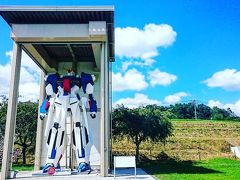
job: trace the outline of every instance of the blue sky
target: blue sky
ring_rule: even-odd
[[[139,43],[146,42],[143,46],[148,54],[153,48],[158,53],[149,57],[155,62],[147,65],[142,64],[146,59],[137,48],[136,53],[140,53],[133,58],[136,45],[130,46],[133,50],[133,53],[123,49],[122,57],[118,52],[116,55],[116,61],[113,66],[114,77],[124,80],[128,77],[133,78],[137,76],[135,84],[130,87],[125,87],[120,90],[123,84],[117,84],[118,91],[113,91],[113,102],[125,103],[133,106],[140,104],[144,101],[151,103],[166,104],[178,102],[184,102],[192,99],[196,99],[203,103],[224,107],[228,106],[233,108],[237,112],[240,107],[240,35],[240,2],[236,0],[216,0],[206,1],[190,0],[180,1],[176,0],[168,1],[147,1],[143,0],[139,1],[129,1],[125,0],[111,1],[102,1],[98,0],[92,1],[83,1],[43,0],[33,2],[29,0],[22,1],[12,0],[10,1],[2,0],[1,5],[115,5],[115,27],[119,29],[118,33],[126,39],[126,44],[129,38],[131,30],[136,30],[140,35],[145,33],[150,36],[143,28],[152,23],[153,32],[153,36],[160,36],[167,41],[161,44],[154,42],[154,37],[152,41],[144,40],[136,35]],[[0,64],[7,64],[10,56],[6,56],[6,52],[12,50],[12,43],[9,36],[10,30],[7,24],[1,18],[0,23]],[[162,83],[160,78],[155,77],[155,84],[151,81],[151,77],[158,76],[159,71],[162,77],[170,78],[170,80]],[[170,35],[164,36],[163,27],[168,29]],[[128,62],[130,65],[123,70],[122,65]],[[116,45],[118,49],[125,48],[121,45]],[[143,100],[141,101],[134,99],[135,96]],[[151,48],[147,47],[148,43]],[[132,88],[136,86],[140,88]]]

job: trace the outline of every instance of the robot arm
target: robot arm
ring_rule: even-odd
[[[43,120],[46,116],[48,113],[48,112],[50,105],[50,98],[55,98],[56,95],[58,90],[57,87],[58,87],[57,82],[58,78],[59,80],[59,76],[56,72],[55,74],[52,74],[46,75],[45,79],[46,85],[45,89],[47,97],[45,99],[42,104],[40,108],[40,119]]]
[[[90,116],[93,118],[97,117],[96,116],[97,109],[97,105],[96,100],[94,100],[93,96],[93,92],[94,88],[92,84],[90,83],[88,83],[86,87],[86,92],[88,95],[89,100]]]
[[[48,112],[50,105],[50,98],[54,96],[54,91],[53,93],[52,85],[50,84],[48,84],[45,89],[46,91],[47,96],[44,100],[41,106],[40,107],[40,119],[43,120],[48,113]]]
[[[97,106],[96,99],[95,101],[93,96],[94,86],[95,76],[90,74],[85,73],[81,73],[81,82],[82,88],[84,93],[88,94],[89,102],[90,112],[90,116],[93,118],[97,117],[96,116],[97,110]]]

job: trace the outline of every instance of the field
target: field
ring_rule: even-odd
[[[239,179],[240,175],[239,166],[240,168],[240,161],[231,159],[219,158],[215,159],[213,159],[209,160],[193,162],[189,161],[182,162],[172,161],[168,161],[156,162],[152,161],[147,164],[143,165],[145,171],[146,171],[150,174],[154,175],[157,179],[170,180],[182,180],[180,179],[189,180],[200,180],[198,179],[214,180],[218,179],[219,180],[234,180]]]
[[[230,150],[230,146],[240,146],[240,122],[226,121],[198,120],[172,120],[173,125],[174,127],[173,136],[168,139],[166,144],[145,142],[141,145],[140,153],[143,161],[138,165],[149,173],[160,179],[169,180],[182,179],[186,180],[205,179],[209,180],[214,179],[222,179],[226,180],[231,179],[240,179],[240,160],[236,160]],[[134,155],[135,153],[134,149],[135,147],[127,138],[113,142],[113,154],[119,154]]]
[[[233,156],[230,150],[230,146],[240,146],[240,122],[226,121],[199,120],[198,120],[172,120],[174,128],[173,136],[168,139],[166,144],[157,143],[145,142],[141,145],[141,149],[140,151],[141,155],[153,160],[162,152],[165,152],[169,156],[179,160],[206,160],[214,158],[223,157],[231,157]],[[113,154],[133,154],[136,152],[134,150],[135,146],[130,142],[126,139],[119,141],[113,141]]]

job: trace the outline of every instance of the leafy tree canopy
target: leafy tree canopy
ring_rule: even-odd
[[[165,117],[161,114],[161,110],[157,106],[149,105],[150,106],[133,109],[124,108],[126,107],[121,106],[113,110],[113,137],[115,138],[127,136],[136,146],[136,157],[139,161],[139,151],[140,145],[143,141],[147,140],[165,142],[166,138],[170,136],[172,132],[172,125],[170,121]]]
[[[15,133],[15,144],[16,144],[22,147],[23,160],[23,164],[26,164],[26,154],[27,148],[32,153],[34,152],[36,135],[37,123],[38,109],[38,105],[37,103],[29,102],[19,102],[17,108],[16,126]],[[1,134],[0,135],[2,136],[4,135],[6,118],[7,112],[7,103],[6,103],[1,106],[0,111],[0,130]]]

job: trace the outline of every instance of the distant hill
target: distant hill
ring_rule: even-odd
[[[230,146],[240,146],[240,122],[226,121],[199,120],[198,120],[172,120],[174,128],[173,135],[171,138],[169,138],[165,146],[161,144],[153,144],[146,142],[142,145],[141,149],[141,153],[148,157],[152,159],[156,157],[160,152],[164,151],[168,155],[175,158],[183,160],[191,160],[208,159],[216,157],[229,157],[233,156],[230,150]],[[125,140],[116,142],[115,140],[113,143],[113,153],[118,154],[134,154],[134,145],[130,143],[126,138]]]

